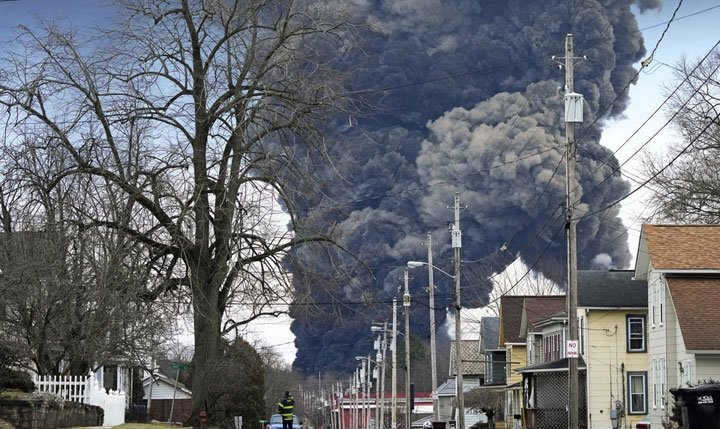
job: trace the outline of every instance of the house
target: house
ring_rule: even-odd
[[[144,393],[144,397],[147,402],[147,413],[149,418],[159,421],[164,422],[170,421],[175,422],[184,422],[188,420],[192,411],[192,392],[182,383],[178,382],[158,370],[151,376],[147,372],[142,380]]]
[[[649,372],[646,379],[648,390],[645,397],[652,427],[661,427],[661,419],[670,412],[674,399],[669,393],[669,388],[684,387],[712,378],[717,379],[720,372],[720,312],[716,298],[720,289],[720,225],[668,225],[646,224],[642,226],[635,269],[635,277],[647,281],[648,307],[648,352]]]
[[[631,427],[644,416],[645,408],[637,408],[645,394],[644,384],[647,374],[647,351],[645,335],[645,324],[647,312],[646,281],[634,280],[632,271],[578,271],[578,290],[579,362],[579,427],[606,429],[617,427]],[[523,427],[540,429],[567,426],[567,408],[568,358],[566,354],[567,315],[564,309],[554,314],[545,314],[546,318],[538,319],[527,332],[528,366],[519,370],[523,375],[524,414]],[[523,312],[536,311],[526,305]]]
[[[480,352],[480,348],[478,340],[461,340],[460,356],[463,364],[463,392],[469,391],[482,385],[484,377],[484,356]],[[453,378],[454,391],[457,392],[457,388],[456,379],[457,375],[455,355],[456,342],[452,341],[450,347],[450,355],[449,376]],[[469,428],[477,422],[479,418],[476,410],[465,409],[465,429]],[[453,404],[450,418],[445,414],[439,414],[440,421],[456,420],[456,411]],[[439,403],[439,408],[447,409],[443,404]],[[447,388],[447,381],[442,387]]]
[[[484,362],[484,379],[483,386],[489,387],[496,386],[505,386],[506,382],[506,348],[498,346],[499,330],[499,317],[482,317],[480,321],[480,353],[482,354]]]
[[[521,424],[523,416],[523,393],[522,389],[523,375],[516,370],[527,366],[528,349],[527,344],[527,327],[533,326],[538,321],[543,320],[561,311],[565,306],[565,296],[501,296],[498,336],[498,347],[505,347],[506,379],[506,386],[505,421],[506,427],[515,427]]]
[[[578,271],[578,305],[579,351],[586,364],[587,396],[587,422],[590,429],[612,429],[615,418],[617,427],[633,427],[648,413],[644,402],[648,370],[648,360],[646,335],[647,303],[647,281],[633,279],[634,271]]]

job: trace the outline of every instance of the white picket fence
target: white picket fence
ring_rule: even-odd
[[[78,402],[91,405],[100,406],[104,411],[104,420],[103,425],[112,426],[124,423],[125,414],[126,396],[125,392],[105,391],[93,374],[86,376],[34,376],[34,380],[37,392],[48,392],[59,396],[68,401]]]

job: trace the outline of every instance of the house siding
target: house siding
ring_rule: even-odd
[[[527,353],[526,346],[517,344],[506,344],[507,358],[507,378],[506,385],[512,385],[517,384],[522,382],[522,374],[516,372],[515,369],[527,366]],[[522,415],[522,389],[519,387],[506,390],[506,427],[514,427],[514,415]]]
[[[175,394],[175,399],[191,399],[191,396],[184,392],[178,389],[175,393],[174,387],[164,382],[160,381],[152,385],[152,400],[169,399],[173,399],[173,395]],[[150,397],[150,385],[144,386],[145,397],[146,399]]]
[[[694,384],[698,384],[698,382],[713,380],[717,381],[720,377],[720,355],[715,354],[709,355],[703,355],[699,354],[695,358],[696,369],[692,370],[695,376],[693,382]]]
[[[627,414],[627,372],[648,372],[648,352],[627,352],[627,331],[626,316],[631,315],[646,315],[646,310],[588,310],[580,309],[578,315],[585,320],[585,333],[584,356],[587,366],[587,385],[591,387],[588,391],[587,401],[589,427],[593,429],[612,429],[611,411],[619,400],[626,411],[626,417],[621,423],[621,427],[633,427],[643,416]]]
[[[654,371],[659,373],[656,377],[660,377],[661,370],[652,368],[662,358],[666,363],[664,367],[668,367],[667,362],[674,362],[676,354],[676,344],[675,339],[679,336],[679,332],[675,332],[677,323],[674,317],[667,317],[675,314],[667,294],[667,285],[662,275],[654,271],[651,265],[648,274],[648,367],[649,413],[652,427],[661,427],[661,421],[669,405],[658,399],[658,404],[654,406],[652,397],[654,377]],[[657,309],[660,292],[666,298],[662,313]],[[658,395],[668,401],[668,392],[661,393],[658,387]],[[658,321],[660,317],[664,319],[662,323]],[[657,316],[653,322],[653,317],[657,312]],[[664,377],[668,377],[667,370]],[[666,378],[669,386],[670,380]]]

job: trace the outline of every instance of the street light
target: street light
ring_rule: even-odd
[[[454,279],[454,276],[433,265],[432,261],[431,240],[430,234],[428,234],[428,262],[416,261],[407,261],[407,267],[414,268],[424,266],[428,266],[429,290],[430,324],[431,367],[432,392],[433,408],[433,421],[438,421],[437,386],[436,344],[435,329],[436,331],[435,316],[434,286],[433,269],[437,270],[449,277]]]

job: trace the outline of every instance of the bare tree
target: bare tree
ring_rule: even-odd
[[[647,154],[644,160],[645,170],[652,192],[648,206],[657,208],[653,216],[660,219],[680,223],[720,223],[720,71],[720,52],[716,49],[703,58],[691,61],[684,58],[676,65],[674,90],[669,91],[670,101],[668,108],[670,119],[675,125],[682,139],[672,144],[666,153]]]
[[[324,152],[321,130],[327,111],[339,107],[339,77],[325,62],[349,40],[342,13],[323,3],[282,0],[173,0],[128,0],[126,27],[80,42],[76,35],[49,26],[40,34],[26,29],[19,38],[23,53],[9,52],[2,61],[0,103],[9,111],[12,128],[7,144],[22,148],[37,131],[44,133],[49,144],[39,150],[58,150],[67,155],[66,167],[52,186],[81,177],[86,183],[86,196],[101,208],[110,202],[124,206],[124,211],[82,210],[78,228],[117,231],[132,241],[154,281],[147,283],[143,299],[150,302],[169,292],[187,290],[192,303],[195,347],[192,369],[195,380],[203,379],[222,363],[222,336],[233,332],[236,326],[277,310],[268,306],[287,296],[288,284],[281,262],[288,249],[301,243],[329,241],[329,236],[303,231],[301,240],[277,227],[268,216],[268,202],[279,198],[294,231],[303,230],[303,220],[294,216],[294,199],[303,195],[294,188],[314,179],[296,162],[295,153]],[[193,385],[194,416],[210,404],[206,385]],[[225,316],[232,303],[249,305],[253,311],[243,320],[228,320]]]
[[[79,227],[77,214],[81,210],[111,209],[111,201],[101,206],[84,197],[86,183],[81,177],[54,183],[64,170],[64,159],[60,151],[38,149],[44,145],[49,148],[48,142],[40,139],[25,142],[21,151],[6,147],[4,155],[2,191],[0,195],[0,223],[2,227],[0,238],[0,301],[4,309],[0,317],[0,330],[8,343],[40,374],[64,374],[83,375],[100,365],[122,363],[126,365],[140,364],[148,352],[163,340],[166,319],[160,306],[138,300],[138,294],[144,292],[142,262],[137,253],[137,246],[120,231],[87,230]]]

